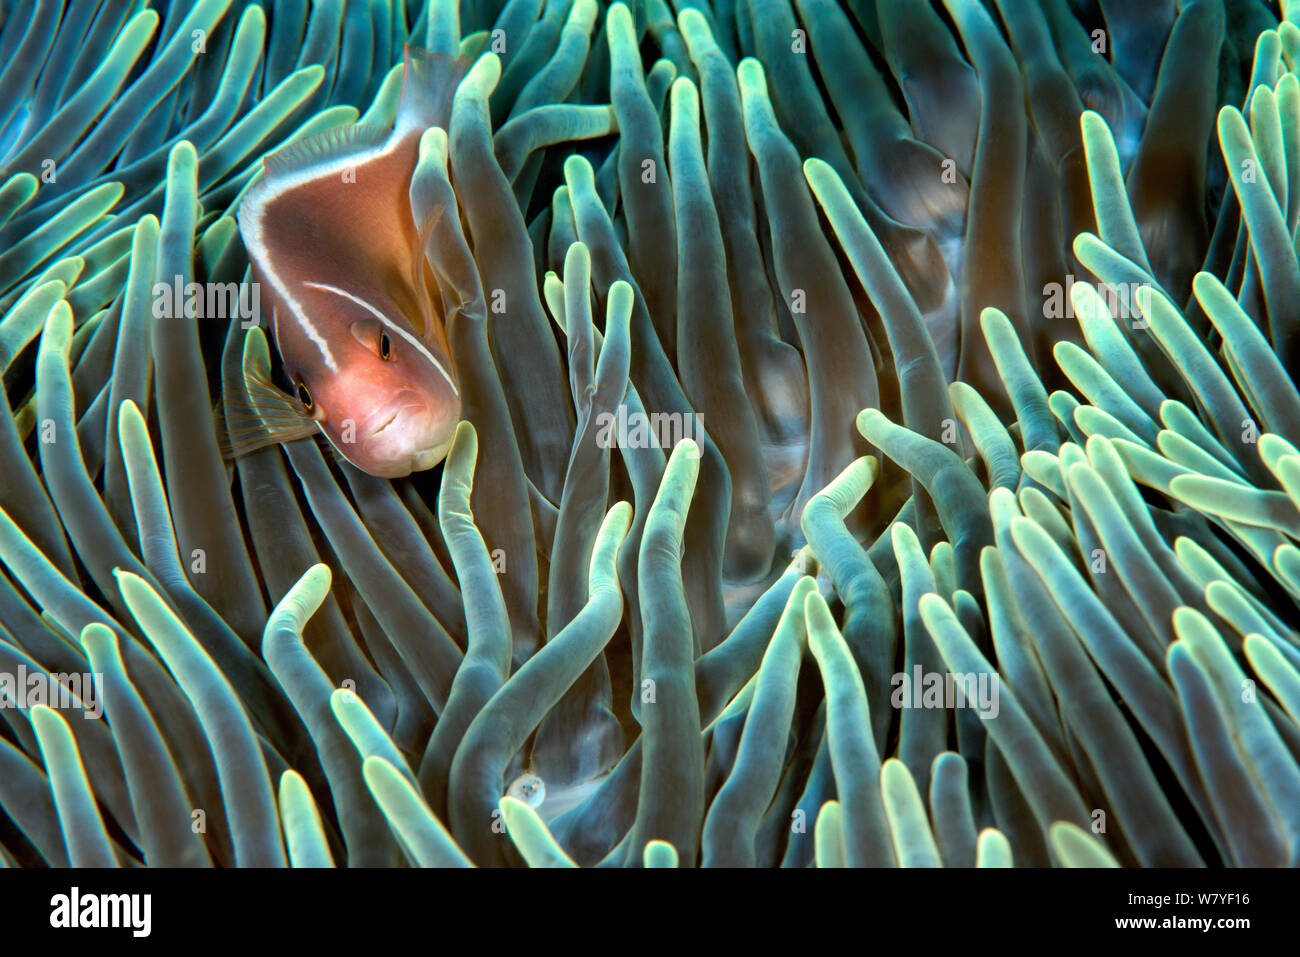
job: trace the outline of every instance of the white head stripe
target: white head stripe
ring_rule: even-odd
[[[293,311],[294,316],[300,323],[304,331],[312,342],[316,344],[328,369],[332,372],[338,372],[338,367],[328,343],[307,316],[306,311],[296,302],[292,302],[295,307]]]
[[[271,269],[263,270],[264,275],[287,305],[290,316],[298,322],[308,337],[319,349],[325,366],[329,371],[337,373],[339,368],[328,343],[308,317],[307,311]]]
[[[323,290],[345,298],[365,309],[373,315],[388,329],[406,341],[428,360],[447,382],[455,395],[459,396],[459,392],[451,376],[439,361],[432,355],[424,344],[389,318],[367,301],[342,289],[327,284],[305,281],[304,286]]]
[[[297,321],[310,340],[318,347],[325,365],[330,372],[337,373],[339,368],[327,341],[311,321],[306,310],[273,269],[269,268],[269,259],[262,239],[260,212],[249,221],[251,225],[245,237],[245,243],[249,250],[251,258],[265,262],[268,267],[262,270],[264,276],[287,305],[290,316]]]

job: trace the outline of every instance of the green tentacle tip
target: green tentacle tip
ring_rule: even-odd
[[[1075,868],[1079,867],[1092,868],[1120,866],[1108,849],[1095,837],[1073,823],[1060,821],[1050,826],[1049,837],[1051,847],[1064,866]]]
[[[529,867],[573,868],[577,866],[556,841],[534,808],[523,801],[508,795],[501,798],[500,809],[508,834]]]
[[[672,844],[659,840],[653,840],[646,843],[643,854],[643,866],[647,868],[677,868],[679,864],[678,854]]]

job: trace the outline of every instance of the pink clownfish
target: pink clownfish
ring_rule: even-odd
[[[332,130],[286,147],[264,158],[264,178],[245,196],[238,213],[239,228],[265,303],[269,297],[273,335],[292,394],[288,395],[265,378],[245,377],[258,412],[255,428],[241,428],[235,417],[227,417],[229,448],[233,456],[275,443],[322,433],[338,453],[358,468],[376,476],[397,477],[433,467],[447,455],[460,414],[460,395],[433,275],[425,259],[425,242],[438,217],[415,223],[408,192],[422,134],[431,126],[447,127],[453,91],[469,68],[469,61],[407,47],[395,127],[358,125]]]

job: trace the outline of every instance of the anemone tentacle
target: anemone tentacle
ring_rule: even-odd
[[[930,0],[837,4],[822,0],[340,0],[328,3],[63,1],[7,5],[0,45],[0,863],[33,866],[1300,866],[1300,5],[1249,0],[1150,4]],[[462,422],[438,467],[392,480],[365,474],[309,437],[242,452],[245,431],[272,428],[283,363],[236,218],[268,155],[313,136],[350,137],[398,124],[405,44],[469,63],[441,126],[423,131],[399,211],[429,224],[421,252],[460,386]]]

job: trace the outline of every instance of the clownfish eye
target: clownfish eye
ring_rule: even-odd
[[[308,412],[312,411],[314,403],[311,393],[307,387],[302,381],[298,381],[296,390],[297,398]]]
[[[373,318],[354,321],[350,324],[349,330],[353,338],[373,354],[377,356],[383,361],[388,361],[394,358],[393,343],[387,331],[381,323]]]

